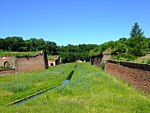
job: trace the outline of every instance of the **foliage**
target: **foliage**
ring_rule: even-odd
[[[91,44],[84,44],[74,45],[68,44],[70,45],[60,47],[60,53],[59,53],[62,58],[63,62],[66,62],[64,63],[69,62],[73,62],[77,60],[84,60],[89,61],[90,57],[89,56],[89,51],[95,48],[97,45]]]
[[[104,70],[105,70],[106,63],[105,62],[101,62],[100,65],[101,69]]]
[[[120,54],[119,54],[111,58],[112,60],[123,61],[132,61],[136,59],[136,57],[132,55],[124,53]]]
[[[114,56],[114,58],[122,57],[122,56],[118,54],[127,54],[131,56],[138,57],[143,56],[148,52],[150,51],[150,38],[148,38],[144,37],[144,33],[137,23],[135,23],[130,32],[130,38],[120,38],[120,39],[116,41],[112,41],[106,42],[100,45],[90,44],[85,44],[73,45],[69,44],[65,46],[59,46],[54,42],[48,41],[44,41],[41,37],[40,39],[32,38],[28,39],[30,40],[23,40],[23,38],[21,37],[6,37],[5,39],[1,38],[0,39],[0,50],[3,51],[15,51],[20,52],[24,51],[26,52],[31,51],[29,52],[33,51],[35,52],[43,50],[47,52],[49,56],[50,55],[59,55],[61,56],[64,63],[69,62],[73,62],[77,60],[84,60],[89,61],[90,57],[96,55],[100,55],[104,52],[110,50],[112,55]]]
[[[105,50],[109,49],[113,49],[115,46],[115,42],[113,41],[108,41],[110,42],[106,42],[100,45],[95,47],[94,49],[89,52],[89,56],[98,55],[102,54]]]
[[[54,55],[58,54],[58,47],[56,43],[55,42],[45,41],[41,38],[42,39],[31,38],[28,40],[23,40],[23,38],[21,37],[6,37],[5,39],[1,38],[0,39],[0,50],[5,51],[21,52],[26,52],[31,51],[29,52],[33,51],[35,52],[43,50],[47,52],[49,54]]]
[[[144,35],[143,37],[144,33],[140,27],[139,29],[139,26],[137,22],[133,24],[135,25],[133,26],[132,27],[130,34],[130,38],[139,38],[144,37]]]
[[[131,61],[138,57],[144,56],[146,54],[150,51],[150,38],[148,38],[144,37],[144,32],[139,27],[138,23],[135,23],[133,27],[132,28],[130,33],[131,37],[127,39],[128,38],[121,38],[117,41],[113,42],[114,41],[106,42],[98,46],[94,49],[89,52],[90,56],[96,55],[100,55],[101,54],[105,51],[107,50],[111,50],[111,55],[112,53],[113,57],[112,59],[117,60],[123,60],[128,61],[132,60]]]
[[[145,62],[148,64],[150,64],[150,59],[149,59]]]
[[[29,112],[34,113],[67,113],[148,113],[150,110],[150,101],[149,97],[145,94],[141,92],[134,89],[122,81],[98,69],[98,68],[87,63],[82,63],[77,65],[77,67],[69,84],[60,87],[48,93],[41,95],[41,96],[27,102],[18,106],[14,106],[6,107],[1,108],[1,113],[5,112],[9,113],[20,112],[25,113]]]
[[[150,58],[146,57],[139,57],[136,59],[132,61],[135,62],[136,62],[144,64],[150,64]]]
[[[63,62],[72,62],[80,59],[81,60],[89,60],[89,51],[95,48],[97,46],[94,44],[85,44],[73,45],[69,44],[66,46],[59,46],[54,42],[48,41],[44,41],[41,37],[40,39],[32,38],[28,39],[30,40],[23,40],[23,38],[21,37],[6,37],[5,39],[1,38],[0,39],[0,49],[1,51],[10,52],[10,51],[15,52],[34,52],[43,51],[47,52],[48,55],[59,55],[63,58]],[[2,54],[1,52],[0,54]]]

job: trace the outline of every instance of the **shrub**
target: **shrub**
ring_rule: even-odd
[[[148,64],[150,64],[150,59],[149,59],[145,62]]]
[[[119,54],[117,55],[112,58],[113,60],[124,61],[131,61],[135,59],[136,57],[135,56],[123,53],[124,54]]]
[[[105,68],[105,63],[103,61],[100,65],[101,69],[104,70]]]

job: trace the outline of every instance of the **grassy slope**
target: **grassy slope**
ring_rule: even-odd
[[[34,99],[18,106],[13,106],[1,108],[2,113],[4,112],[11,113],[19,112],[20,113],[28,113],[26,112],[33,113],[148,113],[150,110],[150,101],[149,97],[142,93],[128,86],[128,85],[121,81],[103,72],[96,67],[86,63],[84,64],[78,64],[77,68],[70,83],[64,86],[62,86],[52,91]]]
[[[42,90],[46,88],[50,88],[58,85],[63,81],[64,81],[69,74],[71,70],[74,66],[76,64],[63,64],[65,65],[61,65],[54,67],[50,68],[47,70],[40,71],[36,72],[26,73],[19,73],[14,75],[0,76],[0,105],[4,105],[8,104],[8,103],[13,101],[27,96],[37,92],[38,91]]]

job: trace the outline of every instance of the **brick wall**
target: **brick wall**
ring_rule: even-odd
[[[33,56],[21,57],[17,57],[16,62],[17,67],[16,65],[16,71],[21,72],[29,72],[33,71],[46,69],[47,67],[45,63],[46,63],[44,59],[44,58],[43,54],[38,54],[40,55]]]
[[[13,69],[11,70],[0,70],[0,76],[3,75],[11,74],[15,74],[15,70]]]
[[[109,60],[106,65],[106,71],[107,71],[112,74],[116,76],[118,76],[129,82],[129,83],[134,85],[135,86],[144,90],[148,92],[150,92],[150,65],[143,64],[133,63],[121,62],[111,61]]]
[[[93,65],[100,66],[101,60],[102,62],[103,55],[97,55],[99,56],[94,56],[90,58],[90,61],[92,65],[95,64]]]
[[[12,67],[13,63],[13,57],[0,57],[0,66],[4,66],[4,62],[8,61],[9,62],[11,67]]]
[[[9,57],[0,57],[0,66],[4,66],[4,62],[7,61],[10,63],[10,67],[13,69],[14,69],[15,72],[13,73],[18,72],[28,72],[40,70],[46,69],[48,68],[48,64],[47,57],[46,53],[42,53],[34,56],[27,56],[13,57],[15,56]],[[6,71],[2,72],[1,70],[0,75],[3,74],[7,73]],[[9,71],[8,69],[8,74],[9,72],[12,73],[12,70]]]

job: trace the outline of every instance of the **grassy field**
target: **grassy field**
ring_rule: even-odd
[[[12,75],[0,76],[0,106],[5,105],[9,103],[18,99],[23,98],[27,96],[35,93],[39,91],[44,90],[44,89],[53,87],[58,85],[65,80],[71,71],[75,64],[62,64],[64,65],[55,66],[57,67],[52,67],[47,70],[40,71],[27,73],[20,73]]]
[[[6,107],[1,107],[1,112],[4,113],[149,113],[150,111],[150,100],[149,95],[148,95],[129,86],[125,83],[122,81],[117,79],[103,71],[99,70],[98,68],[87,63],[82,63],[77,65],[77,68],[69,84],[62,86],[61,86],[54,90],[50,92],[44,94],[34,99],[19,105],[12,106]]]

